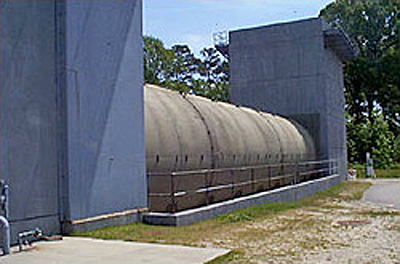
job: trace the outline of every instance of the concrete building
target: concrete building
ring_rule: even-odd
[[[142,58],[142,0],[102,1],[77,1],[33,0],[21,1],[1,0],[0,5],[1,30],[0,35],[1,58],[0,63],[0,121],[0,178],[6,180],[10,187],[10,217],[12,236],[14,241],[18,232],[39,227],[48,234],[103,226],[111,221],[115,223],[136,220],[138,210],[147,207],[147,191],[145,173],[144,121]]]
[[[322,19],[315,18],[306,20],[235,31],[230,33],[230,40],[229,49],[232,91],[232,101],[237,104],[293,118],[307,128],[313,137],[316,144],[317,154],[320,159],[339,159],[341,175],[345,176],[347,172],[347,159],[344,105],[343,62],[357,55],[357,50],[342,31],[332,28]]]

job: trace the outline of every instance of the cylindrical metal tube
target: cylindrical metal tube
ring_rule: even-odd
[[[145,92],[146,154],[147,170],[151,173],[178,171],[186,171],[202,169],[227,168],[265,164],[288,163],[304,160],[311,160],[315,158],[314,144],[312,138],[302,126],[290,120],[279,116],[221,102],[214,102],[208,99],[191,95],[182,95],[177,92],[151,85],[145,85]]]
[[[4,216],[0,216],[0,221],[2,225],[3,233],[3,254],[6,255],[10,253],[10,226],[8,221]]]

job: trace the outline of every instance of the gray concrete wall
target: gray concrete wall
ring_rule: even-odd
[[[60,232],[58,195],[57,130],[57,111],[55,82],[56,78],[55,28],[55,9],[53,1],[2,1],[0,3],[0,45],[1,49],[0,60],[0,105],[1,109],[0,136],[0,178],[5,179],[10,186],[10,217],[12,232],[12,238],[15,242],[17,232],[39,226],[47,233]]]
[[[8,180],[11,190],[10,204],[12,235],[14,242],[18,231],[40,227],[48,234],[62,232],[60,222],[78,220],[106,214],[112,218],[113,214],[147,207],[147,190],[145,172],[144,123],[142,56],[142,0],[101,1],[64,1],[42,0],[18,1],[0,0],[1,35],[0,80],[0,119],[0,178]]]
[[[147,192],[145,172],[143,84],[142,63],[142,1],[123,1],[68,1],[66,5],[66,61],[67,83],[68,163],[68,199],[65,220],[69,221],[138,208],[147,207]]]
[[[230,49],[232,93],[232,101],[237,104],[253,107],[260,110],[292,117],[306,127],[314,138],[319,158],[339,158],[341,162],[341,174],[345,175],[347,168],[344,108],[344,92],[342,68],[342,63],[335,53],[324,45],[324,31],[327,25],[321,19],[309,19],[300,21],[231,32],[230,41]]]
[[[344,90],[343,67],[342,63],[333,51],[327,48],[324,54],[325,64],[324,71],[325,69],[326,87],[326,91],[327,95],[326,99],[327,111],[326,115],[328,128],[327,129],[327,133],[328,157],[338,157],[340,164],[345,164],[346,166],[340,166],[340,172],[342,176],[347,174],[347,153],[346,130],[345,113],[344,109],[345,105]]]

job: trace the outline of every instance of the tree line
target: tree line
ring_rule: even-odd
[[[378,167],[386,167],[396,162],[400,162],[400,55],[399,46],[400,42],[399,35],[400,24],[399,15],[399,0],[336,0],[321,11],[320,15],[333,26],[341,28],[353,39],[360,49],[360,56],[346,64],[344,70],[348,147],[349,161],[353,163],[365,163],[365,152],[370,152]]]
[[[144,39],[144,72],[145,82],[158,85],[184,93],[188,93],[202,96],[219,101],[230,101],[229,66],[228,60],[213,47],[202,49],[199,56],[195,55],[188,45],[175,45],[169,49],[165,47],[161,40],[154,37],[145,36]]]
[[[400,68],[399,33],[400,25],[398,0],[336,0],[321,11],[320,16],[333,26],[341,28],[353,39],[360,49],[360,56],[345,64],[344,71],[348,149],[348,155],[350,163],[365,163],[365,153],[370,151],[377,167],[386,167],[396,162],[400,162]],[[228,60],[214,48],[204,48],[197,57],[187,45],[177,45],[167,49],[159,39],[152,37],[144,37],[144,68],[145,82],[163,86],[173,90],[207,97],[213,100],[230,101],[229,64]]]

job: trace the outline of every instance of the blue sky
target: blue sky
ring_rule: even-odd
[[[175,44],[187,44],[197,53],[204,47],[213,46],[213,33],[228,30],[232,30],[289,21],[318,16],[320,10],[333,1],[331,0],[224,0],[208,0],[204,1],[188,0],[144,0],[144,34],[157,37],[164,41],[165,45],[169,47]]]

